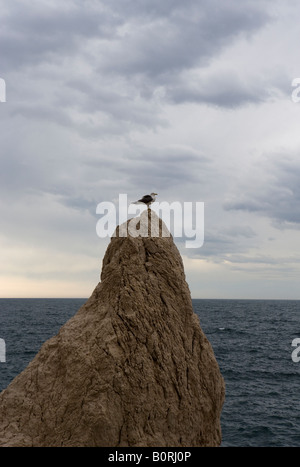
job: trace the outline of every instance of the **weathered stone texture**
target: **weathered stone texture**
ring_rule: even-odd
[[[171,237],[130,237],[112,238],[103,260],[101,280],[83,307],[62,327],[57,335],[45,342],[38,354],[22,373],[0,394],[0,446],[153,446],[157,447],[192,446],[218,446],[221,441],[220,417],[225,391],[224,383],[211,346],[200,326],[198,318],[193,311],[190,293],[185,277],[181,256]],[[142,218],[151,212],[144,211]]]

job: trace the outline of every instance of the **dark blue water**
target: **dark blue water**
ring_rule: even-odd
[[[201,326],[212,345],[226,384],[226,398],[221,419],[223,438],[222,446],[300,446],[300,398],[299,394],[300,374],[300,364],[292,361],[291,354],[294,349],[291,345],[293,339],[300,336],[300,301],[238,300],[193,300],[194,309],[199,316]],[[0,299],[0,337],[6,341],[6,363],[0,363],[0,391],[6,387],[14,377],[22,371],[37,353],[44,341],[56,334],[61,326],[85,303],[86,299]]]
[[[300,399],[299,395],[300,365],[292,361],[291,354],[294,349],[291,345],[293,339],[300,336],[300,301],[236,300],[194,300],[194,308],[200,318],[201,325],[212,345],[226,384],[226,398],[221,419],[223,438],[222,446],[300,446]]]

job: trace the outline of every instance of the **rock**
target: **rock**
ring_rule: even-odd
[[[185,277],[182,259],[172,237],[117,237],[121,229],[117,228],[116,237],[112,237],[103,260],[101,280],[88,300],[60,330],[58,334],[45,342],[33,360],[0,395],[0,446],[66,447],[105,446],[144,446],[167,447],[218,446],[221,441],[220,415],[224,399],[225,387],[212,347],[201,329],[198,318],[193,311],[190,293]],[[152,212],[152,220],[159,221],[159,236],[166,233],[165,225],[150,209],[141,214],[140,221],[146,220]]]

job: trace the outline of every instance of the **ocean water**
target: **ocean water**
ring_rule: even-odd
[[[300,301],[244,300],[200,300],[193,300],[194,311],[199,315],[201,326],[212,345],[226,384],[226,398],[221,416],[222,436],[222,447],[233,446],[300,447],[300,398],[299,394],[300,364],[292,361],[292,342],[294,338],[300,338]],[[0,362],[0,391],[6,388],[13,378],[22,371],[37,353],[44,341],[56,334],[61,326],[85,303],[86,299],[0,299],[0,339],[4,339],[6,344],[6,362]]]

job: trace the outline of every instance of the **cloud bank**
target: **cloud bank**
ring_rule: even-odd
[[[46,296],[54,293],[57,276],[61,279],[60,296],[87,296],[99,276],[100,260],[108,241],[100,241],[96,234],[96,207],[99,202],[117,200],[119,193],[127,193],[129,199],[136,199],[148,192],[157,191],[161,201],[201,201],[205,203],[205,242],[201,250],[184,249],[184,239],[176,239],[184,259],[194,296],[272,297],[299,298],[295,284],[299,275],[297,236],[299,225],[298,153],[300,145],[298,127],[300,109],[291,99],[291,83],[298,73],[295,57],[298,29],[295,2],[285,5],[276,1],[245,2],[212,0],[162,1],[153,0],[65,1],[4,2],[0,0],[1,29],[0,34],[1,76],[7,84],[7,102],[0,103],[1,137],[0,205],[1,223],[0,245],[3,256],[1,296]],[[289,288],[282,278],[284,270],[290,276]],[[270,285],[270,267],[276,286]],[[266,283],[265,292],[257,283]],[[200,285],[205,274],[205,289]]]

